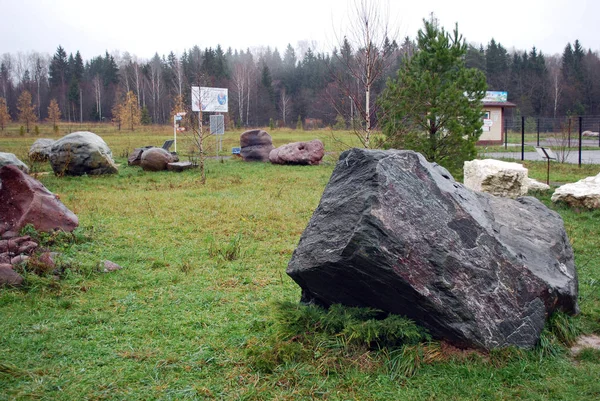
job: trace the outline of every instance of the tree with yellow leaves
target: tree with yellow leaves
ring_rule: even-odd
[[[30,127],[31,124],[37,121],[37,117],[35,113],[35,107],[32,103],[32,97],[29,91],[24,90],[19,97],[17,102],[18,116],[19,121],[23,123],[26,128],[26,132],[29,133]]]
[[[5,127],[11,120],[11,117],[8,111],[8,109],[7,104],[5,99],[0,97],[0,128],[3,132]]]
[[[53,124],[53,128],[54,132],[58,132],[58,123],[61,119],[61,113],[57,100],[55,98],[51,99],[51,100],[47,110],[48,110],[48,114],[47,121],[51,122]]]
[[[135,126],[141,125],[141,117],[142,113],[135,94],[131,91],[129,91],[121,103],[116,104],[112,111],[115,120],[119,126],[119,130],[121,126],[134,131]]]

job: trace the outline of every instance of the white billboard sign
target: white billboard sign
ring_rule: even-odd
[[[200,91],[200,87],[194,86],[193,85],[191,89],[192,107],[192,111],[197,112],[201,111]]]
[[[192,86],[192,111],[215,112],[228,112],[228,88],[223,88],[196,87]]]

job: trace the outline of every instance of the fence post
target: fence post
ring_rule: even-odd
[[[506,116],[504,119],[504,141],[505,149],[507,149],[508,137],[508,131],[507,124],[508,120]],[[600,139],[599,140],[599,147],[600,145]],[[598,137],[600,138],[600,136]]]
[[[582,125],[583,117],[581,116],[579,116],[579,147],[578,151],[579,155],[578,161],[579,163],[579,167],[581,167],[582,163]]]
[[[568,147],[570,150],[571,146],[571,117],[569,117],[568,120]]]
[[[537,145],[539,148],[540,144],[540,120],[538,116],[537,121]]]
[[[524,154],[525,140],[525,118],[523,115],[521,118],[521,159],[523,162],[524,158]]]

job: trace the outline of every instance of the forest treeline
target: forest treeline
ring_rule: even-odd
[[[48,119],[52,99],[58,103],[63,121],[112,121],[115,108],[131,91],[142,109],[142,120],[147,123],[168,124],[177,101],[190,104],[190,89],[191,85],[229,88],[229,123],[239,127],[264,126],[275,123],[294,127],[299,119],[311,121],[319,125],[350,124],[350,117],[363,89],[357,81],[355,97],[340,89],[340,81],[353,79],[345,70],[352,61],[360,58],[361,49],[354,49],[347,40],[330,53],[315,53],[309,48],[300,54],[289,44],[282,54],[277,49],[241,50],[194,47],[178,55],[172,52],[165,56],[155,55],[150,59],[141,59],[127,52],[99,55],[89,60],[83,60],[79,51],[59,47],[52,56],[35,52],[14,54],[6,53],[0,57],[0,97],[4,99],[12,119],[18,120],[18,97],[25,91],[30,92],[33,109],[39,121]],[[485,73],[489,90],[508,91],[508,100],[517,104],[517,113],[528,116],[551,117],[574,115],[600,115],[600,59],[598,53],[586,48],[577,40],[566,45],[561,55],[546,55],[534,47],[529,51],[508,50],[493,39],[486,45],[470,46],[466,56],[467,66],[480,69]],[[391,59],[373,87],[375,96],[382,92],[388,77],[394,77],[401,63],[415,53],[415,42],[406,37],[401,43],[387,40],[379,51],[386,54],[386,59]]]

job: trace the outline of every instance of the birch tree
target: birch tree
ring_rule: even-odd
[[[380,2],[375,0],[355,0],[349,18],[349,29],[346,35],[339,37],[341,51],[335,54],[338,63],[342,68],[341,72],[335,72],[335,79],[343,99],[332,99],[339,114],[348,115],[349,107],[340,107],[341,103],[346,104],[345,100],[350,99],[355,116],[360,120],[360,124],[355,124],[355,133],[365,148],[370,148],[372,133],[376,124],[375,116],[378,109],[375,99],[377,94],[373,92],[375,83],[384,76],[394,61],[390,48],[390,44],[395,42],[396,34],[390,30],[389,22],[386,18],[390,13],[380,9]]]

